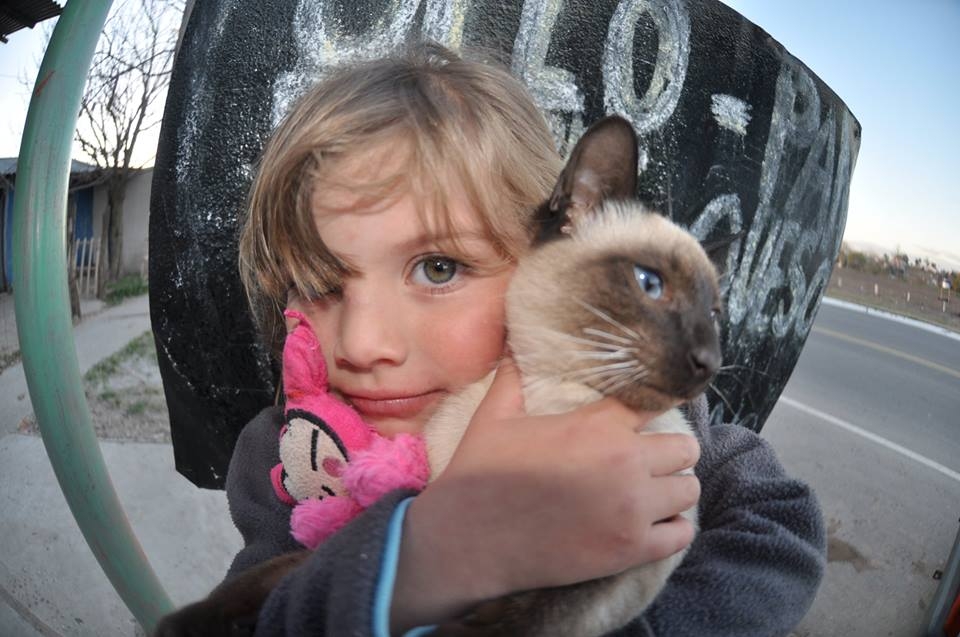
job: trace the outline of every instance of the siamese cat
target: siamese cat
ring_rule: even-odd
[[[594,124],[576,145],[551,197],[535,214],[536,234],[532,250],[521,258],[506,295],[507,340],[522,377],[525,406],[529,414],[561,413],[610,395],[632,409],[665,412],[645,426],[643,431],[693,433],[677,406],[701,394],[721,364],[717,322],[720,300],[716,270],[696,238],[635,200],[638,141],[629,122],[613,115]],[[686,552],[612,576],[564,587],[523,592],[483,604],[465,618],[439,626],[435,634],[449,636],[594,637],[616,630],[641,614],[659,592]],[[218,587],[210,597],[163,620],[157,635],[244,634],[256,620],[256,612],[280,577],[308,557],[309,551],[277,557]],[[441,474],[492,379],[492,374],[445,401],[424,430],[432,477]],[[695,506],[682,514],[696,526]]]
[[[637,141],[631,125],[619,117],[607,117],[591,127],[576,145],[551,197],[537,212],[538,234],[532,250],[521,258],[507,291],[506,310],[509,345],[523,381],[524,404],[528,415],[562,413],[610,395],[634,410],[666,411],[643,428],[645,432],[693,433],[677,406],[701,394],[721,364],[717,319],[721,310],[717,271],[701,245],[693,236],[634,200],[637,170]],[[641,614],[659,592],[686,552],[612,576],[570,586],[519,593],[484,605],[461,622],[440,626],[437,635],[521,635],[533,637],[594,637],[616,630]],[[432,475],[438,475],[447,465],[471,417],[491,382],[492,376],[444,402],[424,430]],[[696,509],[681,514],[696,525]]]

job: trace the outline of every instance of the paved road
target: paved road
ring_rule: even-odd
[[[798,635],[919,635],[927,607],[936,588],[935,571],[943,567],[957,531],[960,512],[960,341],[904,324],[836,307],[823,305],[793,376],[762,434],[775,445],[789,471],[811,483],[820,497],[828,523],[830,558],[824,584],[810,614],[796,631]]]

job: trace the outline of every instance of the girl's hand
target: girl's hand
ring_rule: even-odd
[[[695,529],[678,514],[694,505],[699,497],[699,483],[693,475],[673,475],[696,464],[700,451],[695,437],[681,434],[641,434],[643,427],[657,414],[632,412],[613,399],[605,399],[564,414],[532,417],[524,413],[519,375],[513,362],[505,359],[446,470],[411,505],[406,517],[391,616],[393,627],[399,630],[456,617],[481,601],[524,590],[570,584],[609,575],[671,555],[691,543]]]

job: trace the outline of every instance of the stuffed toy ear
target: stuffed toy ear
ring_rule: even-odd
[[[287,402],[287,409],[302,408],[301,402],[305,397],[327,391],[328,380],[326,367],[319,344],[305,316],[299,312],[289,309],[284,312],[285,317],[297,320],[297,324],[287,335],[283,351],[283,384]]]

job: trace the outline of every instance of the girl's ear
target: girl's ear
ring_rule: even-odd
[[[549,202],[549,211],[551,216],[564,218],[564,222],[558,225],[562,232],[567,231],[598,206],[604,199],[633,199],[635,195],[637,181],[638,153],[636,135],[630,123],[620,116],[608,116],[593,124],[584,134],[573,149],[566,166],[560,175]]]

